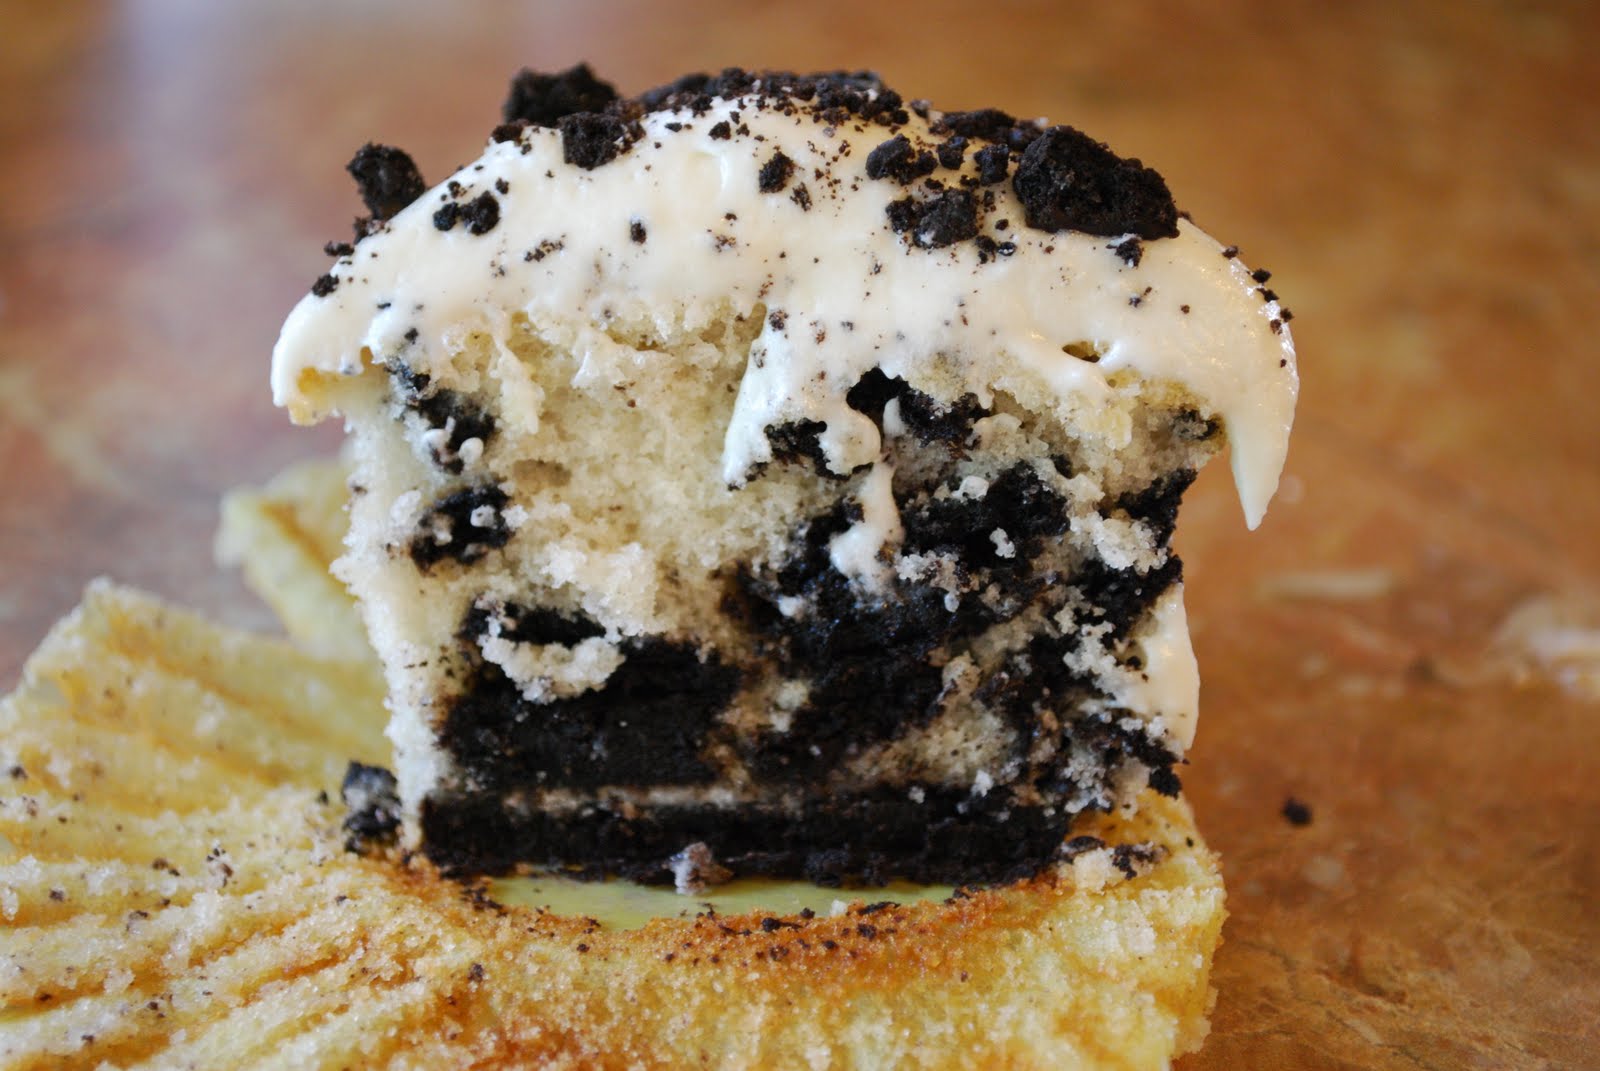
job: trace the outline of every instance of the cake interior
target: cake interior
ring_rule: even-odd
[[[356,593],[389,679],[400,791],[414,840],[447,871],[504,872],[524,863],[671,882],[674,856],[697,844],[733,873],[872,884],[893,878],[950,883],[994,881],[1033,871],[1054,857],[1078,813],[1127,805],[1144,786],[1175,795],[1185,734],[1148,701],[1164,667],[1150,664],[1182,622],[1181,563],[1169,546],[1179,502],[1198,467],[1222,446],[1221,424],[1175,386],[1113,373],[1110,405],[1075,406],[1018,364],[982,397],[964,388],[958,362],[933,354],[869,370],[849,386],[848,401],[882,436],[878,463],[836,473],[810,420],[767,427],[771,458],[731,488],[722,473],[724,433],[769,310],[710,305],[674,316],[612,309],[604,322],[513,319],[506,343],[464,327],[428,362],[399,353],[329,387],[352,428],[355,467],[350,548],[337,567]],[[1063,348],[1093,361],[1099,344],[1083,339]]]

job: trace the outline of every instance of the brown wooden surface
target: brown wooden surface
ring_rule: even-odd
[[[1245,533],[1221,467],[1208,472],[1186,506],[1182,536],[1205,689],[1201,740],[1185,778],[1210,838],[1225,853],[1231,898],[1213,1040],[1183,1067],[1600,1067],[1600,701],[1495,634],[1518,608],[1566,613],[1567,639],[1590,643],[1589,672],[1600,631],[1600,155],[1600,20],[1586,4],[1206,4],[960,5],[626,3],[204,2],[8,3],[0,7],[0,688],[89,577],[104,572],[242,622],[267,618],[209,558],[218,492],[333,446],[337,429],[292,430],[267,398],[267,359],[280,319],[325,265],[320,243],[344,235],[359,206],[341,165],[364,139],[403,145],[434,178],[478,152],[512,69],[588,60],[627,91],[720,65],[877,68],[901,91],[951,107],[994,105],[1073,123],[1160,168],[1199,223],[1242,249],[1295,310],[1305,389],[1284,494],[1258,534]],[[1314,823],[1295,828],[1279,815],[1289,794],[1312,805]]]

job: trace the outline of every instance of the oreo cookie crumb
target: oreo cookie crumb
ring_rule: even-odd
[[[351,256],[354,251],[354,247],[349,243],[344,242],[330,241],[324,245],[323,251],[326,255],[334,257],[340,257]]]
[[[515,122],[505,123],[496,126],[491,133],[491,141],[495,143],[515,142],[520,141],[523,132],[530,124],[520,120]]]
[[[812,203],[811,195],[805,184],[801,183],[791,192],[791,200],[796,204],[804,211],[809,211],[811,207]]]
[[[866,163],[866,175],[874,180],[887,178],[904,185],[931,174],[937,165],[934,155],[926,150],[916,151],[904,135],[897,135],[874,148],[869,154]]]
[[[831,479],[843,479],[839,474],[832,472],[820,443],[820,434],[827,428],[824,422],[807,419],[777,425],[769,425],[763,430],[771,446],[774,461],[785,463],[808,462],[818,475]]]
[[[587,639],[604,637],[606,630],[599,622],[581,613],[566,613],[545,607],[526,608],[516,603],[499,603],[492,598],[484,598],[475,603],[464,618],[457,632],[458,638],[475,643],[479,638],[492,633],[491,621],[498,625],[498,636],[512,642],[541,646],[556,645],[572,647]]]
[[[439,231],[449,231],[459,223],[464,223],[471,234],[480,236],[489,232],[498,224],[500,218],[498,201],[493,194],[486,191],[466,203],[448,202],[433,214],[433,224]]]
[[[1313,821],[1313,813],[1310,806],[1296,798],[1291,796],[1286,799],[1281,810],[1282,816],[1292,825],[1298,827],[1305,827],[1311,825]]]
[[[732,129],[730,124],[726,121],[720,121],[712,126],[709,130],[708,133],[711,138],[717,140],[729,140],[732,135]]]
[[[525,262],[541,262],[545,257],[561,251],[564,247],[564,243],[558,240],[545,239],[535,248],[527,251],[524,255]]]
[[[407,550],[419,570],[426,573],[441,561],[449,559],[465,565],[481,560],[490,550],[505,546],[512,533],[502,513],[509,500],[505,492],[491,484],[456,491],[439,500],[424,514]]]
[[[976,200],[968,190],[947,189],[924,201],[910,196],[890,203],[886,208],[891,228],[897,232],[907,234],[916,246],[924,248],[941,248],[976,236],[978,232]]]
[[[349,811],[341,825],[346,834],[345,849],[352,852],[372,851],[394,844],[401,822],[401,809],[395,776],[384,768],[365,764],[352,760],[348,765],[340,787],[341,799]]]
[[[1138,871],[1136,864],[1149,864],[1155,862],[1159,854],[1158,850],[1149,845],[1141,844],[1121,844],[1112,849],[1112,863],[1128,880],[1137,877]]]
[[[935,125],[935,129],[940,132],[946,131],[969,138],[977,138],[994,142],[1005,142],[1017,124],[1017,120],[1007,113],[998,109],[989,108],[970,111],[946,113]]]
[[[1132,267],[1137,267],[1142,260],[1143,248],[1141,241],[1135,237],[1131,237],[1112,247],[1113,251],[1123,262]]]
[[[849,407],[869,417],[882,431],[883,411],[888,402],[905,394],[909,389],[908,383],[898,377],[889,377],[877,366],[866,372],[846,393],[846,402]]]
[[[979,150],[974,157],[979,169],[978,181],[984,185],[991,185],[1003,182],[1009,172],[1010,152],[1005,145],[991,145]]]
[[[794,171],[796,165],[792,159],[779,150],[762,166],[758,178],[758,186],[761,193],[772,193],[781,191],[788,182]]]
[[[507,124],[519,121],[545,127],[555,126],[561,119],[573,114],[602,112],[620,97],[612,85],[597,78],[585,62],[555,74],[544,74],[525,68],[514,77],[507,97],[502,106],[502,115]]]
[[[975,423],[990,413],[979,404],[975,395],[969,393],[947,405],[920,391],[908,389],[900,396],[900,414],[902,422],[918,443],[924,446],[941,444],[958,456],[963,455]],[[991,489],[1004,486],[1014,468],[991,484]]]
[[[460,474],[466,465],[461,452],[469,440],[475,439],[486,447],[497,429],[494,417],[465,395],[452,390],[432,388],[429,375],[415,372],[402,362],[394,361],[390,366],[395,395],[405,408],[416,413],[432,429],[446,433],[442,439],[430,438],[429,452],[435,464],[450,474]],[[413,326],[404,335],[407,342],[415,342],[420,333]]]
[[[953,135],[937,146],[935,152],[940,166],[952,170],[958,170],[962,165],[968,141],[966,137],[959,135]]]
[[[347,170],[356,181],[363,201],[373,220],[381,222],[390,219],[422,195],[427,187],[418,168],[410,156],[400,149],[375,143],[366,143],[347,164]]]
[[[1152,768],[1148,774],[1147,785],[1154,791],[1166,797],[1176,799],[1181,795],[1182,787],[1181,781],[1170,765]]]
[[[630,240],[637,244],[644,244],[647,239],[647,230],[644,224],[638,219],[630,221],[629,230]]]
[[[589,112],[564,115],[557,124],[562,137],[564,162],[590,171],[610,162],[623,152],[632,142],[633,134],[625,122],[614,115]]]
[[[919,205],[916,199],[908,196],[895,201],[886,206],[886,213],[890,228],[897,233],[904,233],[913,230],[917,224]],[[877,274],[878,268],[875,264],[873,274]]]
[[[339,281],[335,275],[329,273],[321,276],[314,282],[311,288],[311,294],[318,297],[326,297],[337,288]]]
[[[1102,236],[1133,234],[1149,240],[1177,236],[1177,210],[1162,176],[1136,159],[1122,159],[1105,146],[1072,127],[1056,126],[1044,131],[1025,149],[1012,183],[1023,204],[1027,225],[1045,231],[1071,230]]]
[[[461,207],[461,219],[467,223],[467,230],[475,234],[488,234],[499,222],[499,203],[490,192],[482,192]]]

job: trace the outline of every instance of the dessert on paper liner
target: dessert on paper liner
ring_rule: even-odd
[[[284,1066],[1163,1067],[1204,1040],[1224,889],[1174,772],[1193,736],[1197,685],[1171,528],[1194,469],[1226,445],[1252,525],[1275,486],[1297,387],[1288,316],[1265,281],[1177,214],[1158,176],[1074,132],[987,112],[939,113],[864,76],[723,75],[688,79],[629,101],[579,67],[557,76],[520,75],[484,158],[430,191],[404,153],[371,145],[352,162],[371,214],[284,328],[273,387],[298,420],[343,412],[353,436],[344,458],[304,464],[225,499],[217,551],[275,611],[289,639],[244,634],[102,580],[47,638],[0,709],[0,1059],[7,1067]]]
[[[352,852],[339,790],[350,761],[387,762],[381,682],[371,663],[323,659],[280,639],[233,632],[140,593],[98,581],[29,661],[20,690],[0,704],[0,834],[7,848],[0,866],[0,1060],[6,1067],[674,1067],[702,1061],[725,1067],[1156,1067],[1202,1040],[1210,997],[1206,976],[1224,916],[1221,878],[1184,802],[1155,796],[1133,819],[1095,816],[1074,859],[1021,883],[927,899],[870,890],[722,887],[708,901],[657,892],[673,902],[652,919],[617,885],[586,885],[565,913],[544,909],[538,890],[498,889],[442,878],[426,862]],[[843,907],[789,909],[806,896],[844,901]],[[775,906],[715,907],[724,897]]]
[[[580,71],[519,81],[482,156],[430,190],[401,150],[369,144],[350,163],[372,215],[288,318],[273,357],[274,398],[298,421],[343,416],[353,459],[350,538],[335,568],[354,594],[388,682],[403,842],[454,874],[559,865],[666,883],[692,853],[714,872],[849,883],[1006,881],[1048,865],[1082,813],[1134,807],[1146,788],[1175,797],[1198,713],[1198,679],[1183,607],[1183,564],[1170,545],[1180,500],[1199,468],[1227,445],[1247,520],[1259,520],[1281,469],[1297,383],[1287,312],[1258,272],[1182,217],[1159,174],[1068,127],[911,103],[870,76],[726,72],[626,98]]]

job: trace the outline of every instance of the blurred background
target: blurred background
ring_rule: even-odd
[[[361,208],[343,164],[368,139],[402,146],[435,179],[479,153],[516,68],[561,69],[583,59],[629,94],[691,71],[724,67],[873,68],[902,93],[951,109],[991,106],[1074,124],[1164,172],[1181,208],[1260,268],[1294,311],[1304,393],[1283,492],[1260,532],[1246,534],[1224,468],[1214,465],[1190,496],[1180,534],[1205,688],[1201,741],[1185,779],[1207,831],[1226,856],[1234,916],[1218,966],[1217,1035],[1190,1067],[1598,1067],[1600,1000],[1600,470],[1600,122],[1600,6],[1581,2],[962,4],[587,2],[426,4],[418,0],[0,1],[0,689],[91,577],[106,573],[243,624],[269,619],[210,555],[219,492],[337,447],[338,428],[295,429],[270,405],[266,372],[277,328]],[[1311,807],[1310,826],[1282,819],[1288,797]]]

